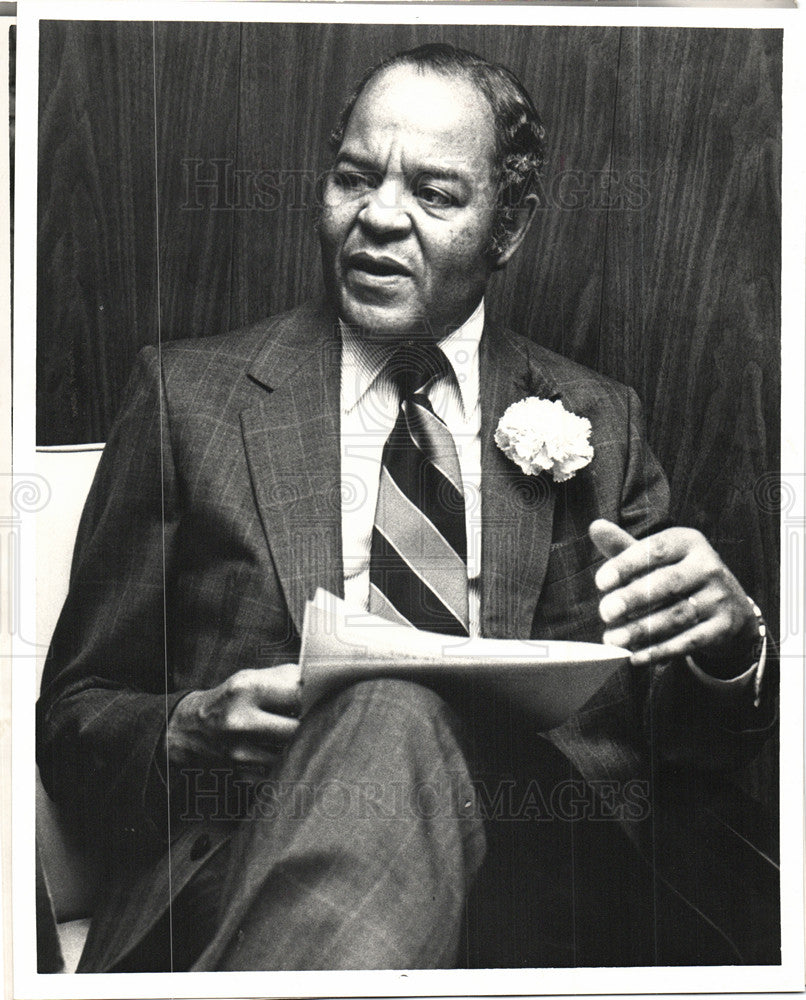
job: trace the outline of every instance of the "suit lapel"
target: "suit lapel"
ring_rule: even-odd
[[[343,593],[340,486],[340,340],[335,321],[322,309],[305,309],[280,322],[250,369],[249,377],[262,388],[260,400],[240,414],[249,469],[257,505],[275,566],[294,625],[301,632],[305,603],[320,585],[341,597]]]
[[[546,570],[551,542],[556,486],[548,475],[526,476],[503,454],[494,442],[494,433],[499,419],[510,404],[530,395],[551,399],[559,398],[557,387],[530,359],[528,346],[504,332],[486,325],[480,350],[482,503],[481,631],[487,637],[529,638],[532,620]]]

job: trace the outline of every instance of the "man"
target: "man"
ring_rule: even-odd
[[[534,212],[544,134],[529,96],[509,72],[461,50],[435,44],[395,56],[365,76],[335,131],[336,160],[324,191],[320,228],[327,299],[228,337],[177,343],[142,353],[92,488],[79,532],[69,595],[54,637],[39,706],[39,764],[44,782],[85,836],[104,842],[108,861],[104,885],[79,971],[450,967],[454,964],[591,964],[604,937],[611,962],[685,962],[688,943],[707,940],[697,961],[773,961],[734,929],[732,900],[686,896],[720,851],[700,843],[707,865],[687,860],[674,825],[688,816],[676,800],[666,820],[666,772],[685,777],[748,759],[772,726],[774,683],[759,614],[701,534],[665,526],[668,487],[642,435],[638,403],[631,391],[497,328],[483,312],[486,284],[520,246]],[[423,628],[510,638],[603,639],[633,649],[633,659],[569,722],[547,734],[533,734],[515,709],[388,679],[354,685],[299,719],[299,640],[304,604],[319,587]],[[592,459],[565,482],[523,474],[495,443],[494,429],[508,407],[523,397],[542,397],[591,422]],[[565,827],[484,816],[479,803],[499,779],[521,788],[582,778],[586,788],[632,790],[634,811],[616,810],[601,844],[602,823],[563,841]],[[613,911],[613,885],[602,890],[598,873],[641,870],[620,904],[621,925],[637,934],[648,908],[671,913],[670,951],[653,941],[636,948],[596,931]],[[700,914],[713,939],[679,932],[674,907]],[[522,927],[490,954],[483,947],[497,925]],[[417,806],[422,789],[439,789],[439,809]],[[574,876],[591,879],[582,916]]]

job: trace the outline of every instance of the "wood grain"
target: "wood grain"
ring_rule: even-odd
[[[139,346],[155,342],[157,335],[152,57],[151,27],[140,23],[42,22],[40,28],[40,125],[38,177],[37,406],[37,441],[55,444],[105,440],[126,379]]]
[[[773,634],[779,635],[779,510],[762,485],[780,466],[780,165],[781,37],[778,31],[744,31],[625,28],[622,32],[613,168],[622,174],[637,170],[647,188],[639,209],[609,211],[598,369],[636,387],[646,406],[650,439],[671,481],[673,521],[701,529],[764,611]],[[774,825],[777,814],[778,748],[774,740],[737,780],[754,798],[764,802]]]
[[[318,178],[329,163],[328,136],[336,115],[364,67],[399,49],[430,40],[449,40],[512,66],[536,98],[550,133],[544,204],[522,251],[491,289],[489,311],[538,341],[635,386],[646,403],[652,440],[671,478],[676,518],[707,530],[754,595],[774,606],[777,582],[775,512],[761,512],[752,492],[758,478],[777,468],[779,376],[780,33],[768,31],[409,25],[70,23],[42,22],[38,302],[39,442],[57,444],[105,438],[135,352],[145,342],[220,332],[292,306],[321,289],[315,226]],[[218,171],[218,190],[199,185]]]
[[[618,106],[614,135],[614,171],[640,171],[648,191],[640,210],[610,210],[598,368],[636,387],[647,406],[651,439],[671,480],[674,520],[703,529],[740,577],[745,587],[770,609],[777,607],[778,565],[777,515],[758,506],[753,489],[760,476],[778,468],[778,413],[780,393],[780,34],[768,31],[623,29]]]
[[[544,203],[523,250],[491,290],[489,307],[515,329],[636,387],[646,404],[652,440],[671,478],[676,518],[707,530],[751,591],[774,605],[777,579],[775,512],[761,512],[752,492],[758,477],[777,468],[779,375],[780,34],[769,31],[401,25],[253,24],[42,23],[38,303],[39,441],[54,444],[105,438],[135,351],[145,342],[220,332],[293,305],[320,290],[315,182],[329,163],[328,135],[339,109],[365,66],[394,51],[429,40],[449,40],[512,66],[535,96],[550,132]],[[218,190],[193,184],[219,173]],[[159,315],[156,300],[157,259],[160,272]]]
[[[229,306],[234,219],[240,210],[236,173],[238,113],[238,82],[240,70],[240,26],[236,24],[180,24],[168,22],[155,25],[156,148],[159,227],[161,336],[165,339],[221,334],[229,330]]]
[[[588,194],[609,162],[616,85],[618,28],[544,28],[523,30],[516,35],[509,53],[507,36],[499,37],[492,57],[513,67],[533,96],[547,129],[547,162],[543,184],[543,202],[525,245],[503,274],[491,300],[491,307],[501,313],[514,329],[563,354],[593,366],[597,355],[599,310],[602,291],[606,215]]]

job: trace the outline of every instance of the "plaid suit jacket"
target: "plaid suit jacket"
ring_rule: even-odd
[[[155,757],[169,713],[185,692],[218,684],[234,671],[296,660],[305,601],[318,586],[342,594],[339,458],[340,348],[335,320],[322,305],[309,305],[227,337],[170,343],[141,353],[86,504],[75,547],[70,591],[52,641],[38,708],[38,763],[45,786],[85,836],[112,846],[115,858],[105,911],[119,914],[92,947],[100,968],[166,906],[168,842],[174,896],[203,861],[194,850],[200,827],[182,820],[178,792],[169,811],[166,781]],[[600,560],[586,533],[591,519],[605,516],[640,537],[666,523],[667,483],[644,438],[638,401],[633,391],[489,324],[481,346],[482,466],[481,630],[485,636],[601,640],[593,573]],[[771,714],[717,701],[679,661],[649,671],[623,667],[571,721],[548,735],[587,779],[620,781],[646,777],[664,763],[677,768],[728,766],[753,752],[771,724]],[[529,394],[557,400],[592,422],[593,462],[565,484],[524,475],[494,446],[493,431],[506,406]],[[227,825],[208,823],[211,850],[226,835]]]

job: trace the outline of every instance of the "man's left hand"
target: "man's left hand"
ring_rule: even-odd
[[[595,583],[604,595],[598,608],[606,628],[602,641],[633,650],[632,663],[643,665],[690,653],[709,672],[726,677],[738,675],[751,666],[758,632],[755,615],[744,590],[703,535],[695,529],[673,527],[639,540],[609,521],[598,519],[588,528],[592,541],[608,560],[596,572]]]

